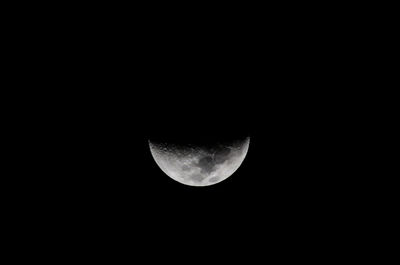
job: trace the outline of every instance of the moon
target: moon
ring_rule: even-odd
[[[248,137],[243,140],[236,141],[228,144],[223,144],[217,145],[212,148],[208,148],[199,146],[186,146],[184,147],[166,143],[156,143],[149,141],[150,151],[155,161],[162,171],[175,181],[187,185],[199,187],[213,185],[221,182],[229,177],[239,168],[247,154],[249,146],[250,138]]]

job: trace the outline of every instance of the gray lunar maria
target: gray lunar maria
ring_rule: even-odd
[[[246,139],[227,145],[221,145],[214,148],[190,147],[180,147],[170,144],[162,144],[149,142],[151,153],[157,164],[163,172],[173,179],[183,184],[194,186],[209,186],[220,182],[226,179],[234,173],[241,165],[247,153],[249,146],[250,139],[248,136]]]

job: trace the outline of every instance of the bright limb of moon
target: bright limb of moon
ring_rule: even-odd
[[[230,145],[226,145],[213,150],[209,150],[199,147],[195,147],[180,149],[168,144],[155,144],[149,141],[150,150],[155,161],[163,172],[173,179],[183,184],[194,186],[209,186],[220,182],[226,179],[234,173],[239,168],[247,154],[249,146],[250,138],[248,137],[244,140]]]

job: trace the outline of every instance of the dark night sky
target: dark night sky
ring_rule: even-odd
[[[340,137],[346,133],[337,127],[335,100],[338,90],[335,73],[338,67],[330,62],[328,68],[324,62],[334,60],[335,52],[307,40],[307,33],[285,34],[278,30],[270,30],[266,36],[253,28],[253,32],[244,29],[247,38],[236,39],[237,30],[230,39],[217,33],[213,43],[202,41],[195,35],[185,38],[186,43],[174,44],[176,36],[170,33],[156,39],[130,37],[113,31],[116,37],[113,42],[97,42],[95,32],[78,46],[66,44],[69,48],[55,60],[64,62],[65,71],[54,70],[54,74],[49,74],[56,84],[61,83],[54,108],[62,109],[54,117],[50,135],[54,135],[54,149],[63,150],[63,158],[54,157],[53,176],[41,184],[53,200],[43,195],[43,201],[54,210],[53,214],[69,224],[81,220],[77,228],[100,238],[97,230],[113,227],[118,234],[127,234],[133,239],[137,230],[144,230],[149,234],[142,239],[157,237],[157,242],[168,244],[168,238],[210,240],[217,245],[238,237],[243,237],[248,240],[254,236],[271,239],[269,246],[284,244],[285,237],[300,241],[310,233],[329,226],[332,234],[340,228],[330,226],[334,222],[341,222],[335,214],[343,204],[348,190],[345,175],[335,166],[343,161],[337,150],[340,146]],[[159,169],[149,152],[148,139],[153,137],[171,139],[199,139],[205,143],[223,139],[234,139],[242,136],[251,136],[249,151],[241,167],[228,179],[216,185],[201,188],[186,186],[172,180]],[[111,229],[106,229],[106,233],[112,238]],[[106,49],[97,43],[109,44]],[[317,41],[323,42],[321,34]],[[106,35],[102,30],[100,37]]]
[[[353,253],[357,260],[374,252],[363,246],[371,242],[372,227],[380,229],[374,218],[385,220],[384,216],[371,211],[371,207],[383,208],[373,187],[383,173],[363,175],[360,169],[367,171],[371,166],[363,156],[371,154],[369,134],[363,131],[385,130],[370,122],[370,118],[382,119],[378,105],[365,96],[369,81],[374,57],[385,58],[375,41],[384,44],[385,38],[376,38],[371,32],[380,28],[374,13],[363,9],[368,3],[355,3],[355,8],[338,3],[286,2],[250,4],[229,2],[217,7],[217,2],[207,5],[201,2],[190,8],[187,3],[117,2],[41,3],[32,1],[7,10],[5,21],[4,55],[13,60],[5,60],[5,74],[12,81],[4,86],[17,95],[15,100],[4,96],[4,120],[13,120],[11,127],[4,122],[3,131],[15,131],[16,140],[3,137],[17,155],[4,153],[13,160],[11,174],[4,174],[4,208],[11,208],[11,213],[4,212],[4,230],[12,235],[5,245],[12,250],[12,258],[72,260],[99,259],[104,263],[108,255],[113,264],[137,263],[143,258],[148,264],[175,264],[179,261],[226,264],[232,257],[235,264],[255,264],[262,263],[295,264],[304,261],[341,259],[339,263],[349,259],[339,254]],[[250,136],[248,153],[239,169],[224,181],[207,187],[192,187],[178,183],[162,172],[152,157],[148,143],[151,138],[170,141],[195,141],[202,144],[233,140]],[[380,80],[370,91],[373,96],[382,86]],[[8,178],[16,182],[15,188],[7,185]],[[368,126],[355,129],[363,119]],[[363,14],[373,21],[368,24],[359,14]],[[366,35],[357,41],[362,31]]]
[[[148,75],[158,80],[149,85],[147,78],[141,79],[128,78],[122,82],[127,88],[110,90],[106,87],[96,90],[95,97],[86,113],[87,117],[79,113],[80,131],[76,136],[79,153],[73,160],[74,173],[72,178],[68,177],[68,190],[74,190],[75,198],[64,203],[77,205],[76,209],[89,218],[104,214],[120,219],[125,226],[129,223],[155,227],[153,231],[169,234],[169,229],[180,231],[194,227],[196,232],[209,230],[215,222],[217,227],[211,229],[229,234],[233,226],[246,226],[248,230],[258,229],[260,234],[266,227],[275,227],[279,231],[288,232],[294,218],[297,226],[317,225],[315,220],[325,220],[334,202],[333,191],[335,174],[325,150],[335,141],[327,136],[330,129],[323,121],[329,117],[319,106],[325,102],[316,102],[314,94],[320,92],[305,82],[304,72],[287,70],[275,77],[267,70],[261,75],[254,74],[253,69],[227,68],[218,75],[211,76],[196,70],[169,73],[168,68],[163,72],[155,72]],[[147,140],[152,137],[179,139],[195,138],[205,142],[226,138],[231,139],[245,135],[251,136],[251,141],[247,157],[236,173],[226,180],[214,186],[199,188],[182,185],[172,180],[159,169],[151,156]],[[208,68],[209,64],[201,64],[202,69]],[[220,226],[229,223],[227,227]]]
[[[154,52],[151,65],[147,57],[132,65],[124,62],[111,67],[111,59],[104,65],[94,67],[83,76],[75,77],[79,86],[72,93],[74,110],[66,114],[74,125],[69,133],[72,137],[71,144],[77,147],[78,156],[76,160],[83,170],[77,170],[76,180],[88,197],[95,196],[119,207],[134,207],[175,211],[180,214],[185,211],[194,212],[197,207],[217,213],[223,208],[233,215],[238,211],[249,211],[253,208],[260,212],[267,208],[280,213],[282,207],[302,211],[321,209],[323,201],[314,199],[326,192],[332,168],[325,167],[325,155],[321,151],[335,140],[327,136],[333,130],[326,121],[330,119],[329,104],[329,92],[321,92],[320,85],[324,83],[327,91],[331,85],[329,79],[324,80],[324,73],[315,65],[298,56],[296,57],[284,47],[278,50],[276,46],[270,46],[271,55],[265,56],[261,53],[251,53],[247,56],[232,57],[230,52],[222,54],[210,51],[207,56],[195,53],[192,57],[182,55],[182,60],[178,56],[160,57]],[[209,188],[195,189],[178,184],[168,178],[155,164],[150,154],[147,142],[150,137],[163,137],[177,139],[196,138],[205,142],[226,138],[231,139],[245,135],[251,136],[251,141],[248,156],[238,172],[222,183]]]

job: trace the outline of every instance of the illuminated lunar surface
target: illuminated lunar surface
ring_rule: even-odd
[[[194,186],[209,186],[220,182],[226,179],[234,173],[241,165],[248,151],[250,139],[246,138],[245,140],[235,142],[231,144],[219,145],[214,148],[190,147],[179,147],[169,144],[162,144],[149,142],[151,152],[154,159],[163,172],[173,179],[183,184]]]

